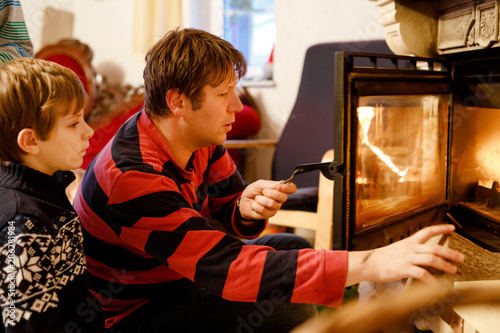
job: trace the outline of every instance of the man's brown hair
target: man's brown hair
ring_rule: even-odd
[[[204,101],[203,88],[207,85],[214,87],[234,76],[238,79],[245,75],[247,67],[246,61],[243,54],[226,41],[221,38],[202,30],[194,29],[178,29],[169,32],[150,49],[146,56],[146,64],[143,75],[145,86],[145,92],[144,96],[146,113],[152,118],[168,115],[170,111],[166,102],[166,92],[172,89],[177,90],[179,94],[185,94],[190,101],[194,110],[199,109]]]
[[[0,162],[22,162],[22,156],[25,154],[17,144],[18,133],[25,128],[30,128],[34,130],[42,141],[49,139],[56,120],[60,116],[64,116],[70,113],[77,113],[83,108],[87,100],[87,96],[77,75],[69,69],[53,62],[37,59],[21,58],[9,62],[0,68]]]

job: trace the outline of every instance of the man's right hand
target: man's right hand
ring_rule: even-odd
[[[243,218],[248,219],[256,220],[269,218],[275,215],[282,205],[287,199],[288,194],[296,193],[295,192],[297,188],[293,183],[285,184],[277,181],[259,180],[250,184],[249,184],[242,194],[240,202],[240,213]]]

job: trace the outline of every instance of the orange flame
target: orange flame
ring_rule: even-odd
[[[397,175],[401,177],[399,181],[402,182],[408,170],[409,169],[401,170],[392,162],[390,157],[383,153],[381,149],[371,144],[369,140],[368,133],[371,123],[371,121],[375,114],[374,111],[374,107],[358,107],[357,109],[359,122],[363,132],[363,136],[362,143],[367,145],[376,155],[394,171]]]

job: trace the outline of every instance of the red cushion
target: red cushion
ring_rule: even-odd
[[[247,137],[255,134],[259,131],[261,124],[260,117],[256,110],[251,107],[247,105],[243,104],[243,110],[235,114],[235,121],[232,125],[232,129],[227,134],[227,139],[243,139]]]
[[[87,83],[84,70],[82,68],[76,60],[69,56],[63,55],[53,55],[45,58],[45,60],[52,61],[72,70],[75,74],[77,74],[80,79],[86,92],[89,93],[88,90]]]
[[[102,150],[107,143],[116,133],[122,124],[130,117],[141,109],[142,105],[141,104],[118,116],[112,119],[109,123],[95,131],[93,136],[89,140],[90,145],[83,159],[83,163],[81,168],[86,169],[95,156]]]

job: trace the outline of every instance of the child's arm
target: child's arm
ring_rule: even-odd
[[[0,38],[0,67],[5,63],[11,60],[22,57],[33,57],[33,46],[28,33],[25,22],[23,12],[21,6],[15,5],[14,3],[5,5],[0,11],[0,28],[4,32]]]

